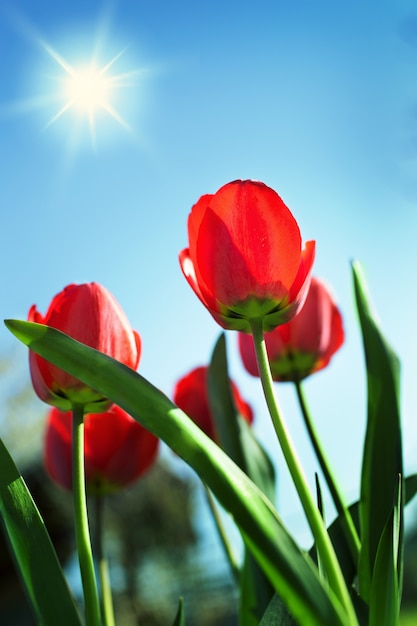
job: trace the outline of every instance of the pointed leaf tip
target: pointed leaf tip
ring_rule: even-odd
[[[181,596],[179,599],[179,604],[177,613],[174,621],[173,626],[185,626],[185,615],[183,598]]]
[[[48,331],[48,327],[42,324],[20,320],[10,319],[5,319],[4,323],[8,330],[25,345],[30,346],[33,341],[35,341],[45,335]]]

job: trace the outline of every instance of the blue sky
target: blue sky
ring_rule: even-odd
[[[406,468],[417,472],[417,434],[415,408],[416,334],[415,330],[417,249],[415,245],[416,219],[416,102],[417,15],[411,2],[373,1],[343,3],[298,1],[220,2],[128,1],[73,3],[23,0],[3,3],[0,15],[0,117],[1,317],[24,317],[33,302],[44,312],[54,294],[71,282],[99,281],[115,294],[144,341],[140,372],[169,395],[177,378],[193,367],[207,362],[220,330],[186,284],[178,264],[178,253],[186,244],[186,221],[191,206],[204,193],[211,193],[230,180],[246,178],[260,179],[277,190],[298,220],[304,240],[317,239],[315,273],[331,284],[344,316],[347,342],[328,369],[306,381],[306,392],[333,464],[350,499],[357,496],[365,410],[364,366],[351,286],[350,260],[361,260],[385,333],[402,359]],[[59,94],[65,70],[51,55],[51,49],[74,68],[94,57],[101,68],[114,59],[108,74],[128,74],[110,100],[129,130],[105,111],[97,113],[94,142],[86,119],[70,109],[49,125],[65,102]],[[236,351],[236,336],[227,334],[232,376],[255,408],[258,434],[278,462],[279,472],[279,504],[285,521],[299,524],[297,503],[275,444],[260,392],[259,382],[245,373]],[[309,451],[290,385],[277,388],[292,432],[311,478],[317,466]],[[12,341],[5,328],[0,333],[0,346],[8,347]]]

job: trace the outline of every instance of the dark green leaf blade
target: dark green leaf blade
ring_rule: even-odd
[[[69,589],[54,549],[38,510],[20,474],[1,439],[0,441],[0,512],[5,532],[13,551],[15,559],[29,599],[38,623],[44,626],[82,626],[76,605]]]
[[[414,498],[417,493],[417,473],[407,476],[404,480],[404,487],[405,491],[404,506],[410,502]]]
[[[398,569],[400,565],[402,526],[402,510],[401,477],[399,477],[398,499],[392,510],[382,533],[375,560],[371,589],[371,597],[369,615],[369,626],[397,626],[398,622],[400,603],[400,581],[401,575]]]
[[[360,515],[362,548],[359,566],[359,594],[368,602],[370,598],[372,574],[379,544],[388,518],[391,513],[399,475],[403,475],[401,428],[399,401],[399,360],[381,333],[375,314],[372,309],[366,284],[361,267],[358,263],[353,263],[353,274],[356,302],[361,326],[365,355],[367,375],[368,412],[362,469],[361,484]]]
[[[258,626],[298,626],[293,618],[288,612],[280,597],[278,595],[274,595],[271,600]]]
[[[213,492],[223,507],[231,513],[240,529],[245,541],[275,588],[286,602],[290,610],[299,621],[314,626],[348,626],[347,617],[334,595],[324,588],[311,561],[299,548],[283,526],[275,509],[264,495],[217,445],[212,442],[187,416],[156,388],[137,373],[107,356],[74,340],[57,330],[40,324],[9,319],[5,324],[19,339],[37,353],[105,395],[129,413],[149,430],[162,439],[197,472]]]
[[[208,380],[210,406],[215,420],[216,428],[220,441],[221,447],[252,480],[273,503],[275,499],[275,469],[268,455],[257,439],[253,429],[238,412],[233,400],[228,371],[225,337],[222,332],[215,346],[210,364]]]
[[[222,448],[239,467],[247,473],[244,455],[240,439],[240,431],[237,419],[237,412],[231,392],[226,352],[225,334],[221,333],[214,347],[208,371],[207,388],[210,407],[214,420],[217,434]]]
[[[234,402],[230,385],[227,358],[225,336],[222,332],[215,345],[210,363],[208,381],[210,407],[214,416],[217,430],[222,448],[231,459],[244,471],[273,503],[275,499],[275,470],[270,458],[255,436],[253,428],[239,415]]]
[[[253,429],[239,413],[235,404],[232,392],[228,369],[225,335],[221,333],[213,351],[209,368],[208,383],[208,393],[210,405],[221,447],[269,498],[273,502],[275,494],[275,474],[273,466],[268,456],[256,438]],[[251,554],[246,549],[241,572],[239,590],[240,594],[239,611],[239,626],[257,626],[269,603],[274,593],[274,589],[265,574]]]
[[[173,626],[185,626],[185,612],[184,608],[183,597],[179,598],[179,604],[177,613],[174,621]]]

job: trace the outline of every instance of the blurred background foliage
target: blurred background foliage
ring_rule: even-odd
[[[104,512],[105,528],[105,549],[109,562],[117,626],[166,626],[173,623],[180,595],[184,598],[187,626],[237,626],[238,598],[236,589],[205,500],[203,487],[193,472],[164,446],[157,463],[133,486],[106,499]],[[1,435],[19,467],[45,522],[75,597],[81,603],[81,593],[72,519],[72,502],[70,494],[53,483],[44,471],[42,458],[43,428],[47,408],[35,396],[30,383],[26,360],[19,351],[6,354],[0,360],[0,375]],[[0,533],[0,623],[9,626],[36,626],[3,534]],[[408,515],[401,626],[417,625],[417,532],[416,515]],[[91,530],[94,542],[95,516],[94,499],[89,501]]]

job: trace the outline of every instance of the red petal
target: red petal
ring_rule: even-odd
[[[294,282],[300,264],[301,246],[301,238],[297,223],[289,210],[275,191],[262,184],[249,181],[236,181],[221,188],[210,200],[200,224],[197,237],[195,270],[198,282],[202,280],[219,301],[226,305],[241,301],[252,295],[261,298],[282,299]]]
[[[289,292],[289,301],[295,305],[294,309],[298,312],[301,308],[307,296],[310,284],[312,269],[315,257],[315,241],[307,241],[305,247],[301,254],[301,260],[297,274]]]
[[[218,312],[218,308],[216,300],[208,291],[203,282],[200,284],[197,280],[195,267],[190,254],[190,249],[185,249],[180,252],[179,256],[180,266],[187,281],[205,307],[212,313]]]
[[[208,367],[200,366],[191,371],[177,382],[174,390],[173,397],[175,404],[185,412],[208,436],[214,440],[216,439],[213,420],[209,405],[207,393],[207,377]]]
[[[253,376],[259,377],[259,373],[256,356],[253,340],[253,336],[248,333],[244,333],[238,332],[238,342],[240,354],[245,368],[249,373]]]
[[[61,486],[69,490],[72,488],[72,416],[71,412],[61,412],[56,408],[52,408],[48,414],[45,433],[44,456],[44,462],[47,470],[51,477]]]

